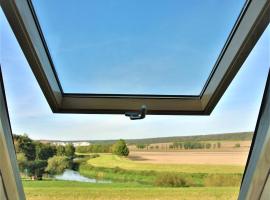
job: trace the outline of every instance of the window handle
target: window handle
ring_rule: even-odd
[[[146,106],[144,105],[142,105],[141,110],[138,112],[129,112],[125,113],[125,117],[126,116],[130,118],[130,120],[135,120],[144,119],[146,115]]]

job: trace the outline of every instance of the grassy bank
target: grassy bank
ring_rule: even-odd
[[[130,184],[132,183],[124,184],[115,183],[111,184],[97,184],[76,182],[62,181],[23,181],[26,197],[29,200],[74,200],[72,199],[81,200],[93,200],[91,199],[100,200],[155,200],[167,200],[176,199],[195,200],[199,199],[216,200],[216,199],[223,200],[231,200],[236,199],[238,194],[239,188],[237,187],[206,187],[196,188],[192,187],[184,188],[154,187],[137,184]]]
[[[237,166],[231,166],[231,167],[220,165],[212,166],[214,165],[181,165],[153,164],[137,163],[126,158],[120,157],[113,155],[102,155],[99,157],[90,159],[86,162],[81,164],[79,169],[79,173],[87,177],[99,179],[111,180],[115,182],[120,182],[124,183],[128,182],[137,183],[155,186],[187,187],[218,186],[239,186],[242,178],[241,167]]]
[[[128,170],[122,169],[118,167],[114,168],[96,167],[92,166],[88,164],[80,165],[79,171],[81,175],[91,178],[110,180],[117,182],[132,182],[149,185],[158,186],[186,187],[195,186],[193,187],[212,186],[239,186],[242,178],[242,174],[233,174],[195,173],[186,173],[166,172],[148,171],[132,170]]]

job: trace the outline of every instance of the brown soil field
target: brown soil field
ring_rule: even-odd
[[[220,165],[218,164],[225,165],[245,165],[248,155],[248,149],[242,149],[242,151],[239,150],[235,151],[219,151],[221,152],[215,151],[191,151],[169,152],[155,152],[131,151],[129,157],[132,160],[142,163],[155,163],[178,164],[215,164]]]

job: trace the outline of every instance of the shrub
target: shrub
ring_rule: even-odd
[[[237,145],[236,143],[234,147],[236,148],[240,148],[241,147],[240,143],[237,143]]]
[[[129,150],[124,140],[122,140],[122,139],[118,141],[113,145],[112,150],[113,153],[120,156],[128,156],[129,154]]]
[[[46,169],[46,171],[53,175],[55,174],[59,174],[63,173],[64,170],[70,168],[71,168],[71,161],[67,158],[69,157],[63,156],[55,156],[51,158],[48,161],[48,165]]]
[[[186,178],[182,175],[171,173],[163,173],[158,175],[155,181],[155,185],[159,186],[176,187],[186,187],[191,186],[193,185],[192,181]]]

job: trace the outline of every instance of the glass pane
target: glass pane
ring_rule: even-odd
[[[97,0],[69,2],[51,0],[47,1],[33,0],[33,4],[50,52],[64,92],[79,93],[137,94],[199,95],[228,36],[244,4],[245,0],[225,0],[219,1],[207,0],[203,1],[193,0],[186,1],[172,0]]]

